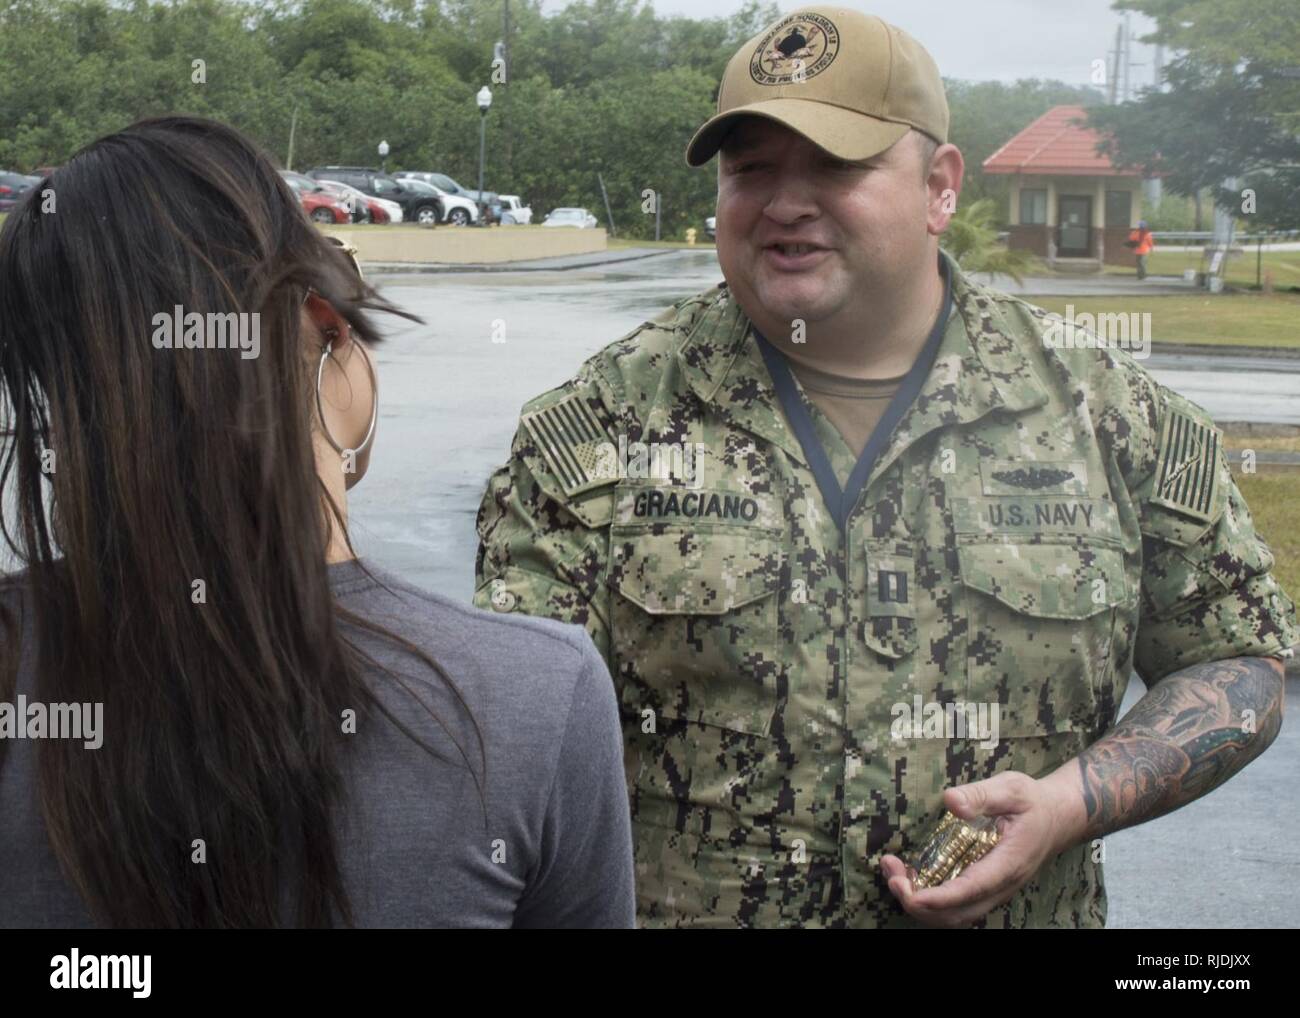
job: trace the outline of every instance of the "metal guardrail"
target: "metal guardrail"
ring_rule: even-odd
[[[1282,231],[1272,231],[1256,234],[1235,234],[1233,244],[1240,243],[1245,244],[1279,242],[1300,240],[1300,230],[1286,230]],[[1207,241],[1213,240],[1214,236],[1213,231],[1153,231],[1153,236],[1159,241],[1189,240],[1194,241],[1202,240]],[[997,242],[1006,244],[1010,236],[1009,230],[1003,230],[996,233]]]
[[[1238,233],[1233,236],[1232,248],[1245,248],[1253,244],[1256,248],[1256,288],[1262,287],[1262,253],[1265,246],[1271,243],[1300,241],[1300,229],[1290,230],[1267,231],[1251,234]],[[1159,244],[1189,246],[1195,247],[1198,242],[1203,242],[1203,246],[1210,247],[1215,238],[1213,231],[1153,231],[1153,236]],[[1009,230],[997,231],[996,241],[1003,246],[1008,245],[1010,236]],[[1218,271],[1222,272],[1223,264],[1221,260]]]
[[[1292,241],[1300,239],[1300,230],[1284,230],[1282,231],[1269,231],[1253,234],[1234,234],[1233,244],[1249,245],[1248,244]],[[1157,241],[1212,241],[1216,235],[1211,231],[1152,231]]]

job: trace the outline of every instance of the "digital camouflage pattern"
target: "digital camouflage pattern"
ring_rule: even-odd
[[[782,411],[746,318],[724,284],[684,301],[593,356],[571,382],[527,404],[526,415],[557,406],[556,421],[580,402],[612,442],[693,444],[701,453],[694,479],[596,476],[562,478],[553,462],[568,455],[564,433],[518,431],[508,464],[491,478],[480,512],[477,604],[581,623],[607,658],[623,710],[641,924],[649,926],[912,926],[879,875],[882,854],[908,855],[942,815],[941,791],[1013,768],[1040,777],[1074,756],[1113,725],[1133,667],[1149,683],[1196,661],[1278,652],[1300,641],[1292,603],[1269,574],[1273,556],[1256,532],[1205,412],[1164,388],[1123,352],[1044,344],[1045,312],[966,278],[951,260],[954,306],[933,369],[865,486],[844,533],[838,531]],[[1102,926],[1106,909],[1101,867],[1086,844],[1058,856],[986,923],[991,926]],[[890,738],[895,704],[909,704],[997,702],[1002,716],[997,746],[981,749],[976,738]],[[807,403],[842,483],[855,459],[831,424]]]

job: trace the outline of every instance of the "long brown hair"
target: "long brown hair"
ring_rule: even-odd
[[[328,514],[343,522],[316,475],[312,440],[314,367],[299,320],[308,287],[330,301],[365,343],[382,341],[366,311],[400,312],[358,281],[345,256],[310,224],[269,159],[236,129],[203,118],[169,117],[142,121],[90,144],[40,183],[0,230],[0,355],[6,439],[0,482],[10,504],[2,528],[11,553],[27,568],[37,656],[35,699],[104,704],[104,742],[92,752],[73,740],[43,740],[35,747],[40,805],[56,857],[98,922],[118,926],[269,926],[353,921],[331,826],[342,791],[342,712],[379,706],[360,678],[364,659],[347,635],[350,625],[381,631],[339,609],[331,595],[326,560]],[[248,359],[237,349],[157,349],[152,341],[154,317],[179,305],[187,312],[260,314],[260,354]],[[14,691],[20,648],[8,638],[0,694]],[[206,843],[206,864],[190,861],[195,838]]]

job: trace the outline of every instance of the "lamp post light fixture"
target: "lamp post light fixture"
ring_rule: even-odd
[[[386,140],[381,140],[378,146],[378,153],[381,159],[381,166],[382,172],[387,173],[386,164],[386,159],[390,151],[390,147]]]
[[[492,91],[485,85],[477,92],[476,101],[481,114],[480,121],[480,158],[477,202],[479,214],[479,226],[486,226],[486,204],[484,200],[485,133],[486,116],[492,101]]]

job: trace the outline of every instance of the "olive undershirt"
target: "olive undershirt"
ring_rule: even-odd
[[[893,378],[874,380],[863,380],[832,374],[788,360],[788,364],[807,396],[837,430],[856,457],[860,456],[877,424],[903,381],[905,374]]]

